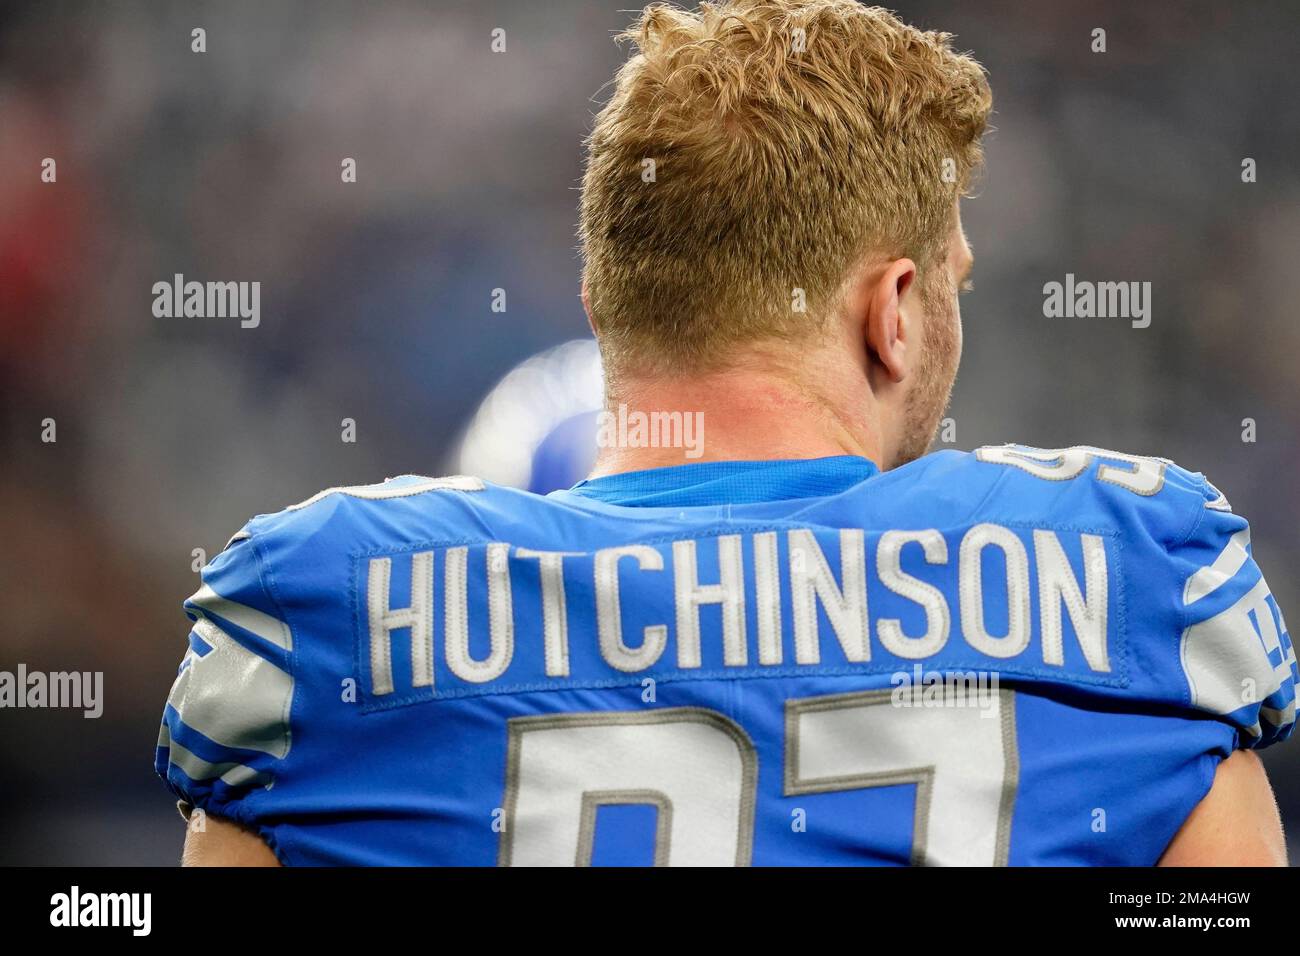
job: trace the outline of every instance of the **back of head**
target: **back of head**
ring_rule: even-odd
[[[916,30],[886,11],[849,0],[729,0],[702,4],[696,13],[654,3],[624,35],[637,49],[617,74],[614,93],[595,121],[583,187],[581,225],[589,309],[611,381],[633,368],[639,375],[704,371],[724,367],[739,347],[765,340],[802,340],[820,329],[849,267],[865,253],[915,258],[924,282],[928,268],[941,258],[955,207],[981,157],[979,142],[992,101],[983,71],[973,59],[951,51],[948,34]]]

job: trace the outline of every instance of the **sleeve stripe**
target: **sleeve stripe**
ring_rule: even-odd
[[[252,537],[252,533],[246,529],[242,529],[230,537],[223,548],[223,550],[227,549],[233,544],[239,541],[246,540]]]
[[[1294,717],[1294,670],[1282,648],[1283,635],[1278,629],[1270,608],[1268,587],[1262,578],[1248,593],[1225,611],[1187,628],[1182,636],[1180,654],[1192,706],[1219,715],[1239,715],[1235,718],[1251,737],[1261,737],[1260,717],[1276,733],[1288,727]],[[1274,654],[1281,662],[1273,664]]]
[[[1296,714],[1296,704],[1294,699],[1282,709],[1270,707],[1262,707],[1260,712],[1261,719],[1278,728],[1294,723]]]
[[[293,678],[269,660],[253,653],[206,618],[195,620],[194,631],[213,649],[202,657],[191,652],[189,666],[182,669],[175,682],[168,701],[185,725],[224,747],[265,752],[279,758],[286,756],[290,745],[288,717],[293,690]]]
[[[229,786],[234,787],[264,785],[270,782],[270,776],[245,765],[233,762],[225,762],[217,763],[206,760],[173,741],[169,746],[169,763],[182,771],[190,780],[200,782],[218,778]]]
[[[292,651],[292,636],[287,624],[259,610],[226,598],[215,592],[206,582],[186,603],[186,609],[196,614],[222,618],[286,651]]]
[[[1249,699],[1243,699],[1243,693],[1253,686],[1257,700],[1274,693],[1278,685],[1273,666],[1249,619],[1247,611],[1258,595],[1252,593],[1228,610],[1187,629],[1182,638],[1182,662],[1193,706],[1217,714],[1231,714],[1249,703]]]
[[[1183,605],[1189,605],[1207,596],[1232,579],[1242,568],[1249,558],[1250,532],[1247,528],[1232,535],[1224,549],[1211,565],[1199,569],[1186,580],[1183,597]]]

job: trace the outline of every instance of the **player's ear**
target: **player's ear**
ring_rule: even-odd
[[[868,347],[891,380],[897,383],[905,379],[907,368],[907,346],[913,333],[909,312],[904,306],[904,299],[916,276],[916,265],[910,258],[900,258],[889,263],[878,277],[870,291],[867,306],[865,334]]]

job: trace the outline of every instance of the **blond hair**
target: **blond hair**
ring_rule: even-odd
[[[656,2],[619,38],[633,41],[637,51],[618,71],[612,96],[594,122],[582,192],[580,230],[590,307],[608,373],[668,374],[724,367],[740,346],[766,339],[796,340],[819,330],[851,264],[868,252],[915,258],[922,273],[942,260],[954,208],[981,159],[980,140],[992,102],[984,71],[974,59],[951,50],[950,35],[913,29],[884,9],[864,7],[852,0],[725,0],[690,12]]]

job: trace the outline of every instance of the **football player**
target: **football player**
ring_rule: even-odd
[[[403,478],[322,492],[296,506],[251,520],[203,572],[201,589],[185,604],[194,629],[164,716],[156,766],[189,811],[208,815],[189,835],[184,860],[197,864],[1283,864],[1280,818],[1256,751],[1292,733],[1296,661],[1282,616],[1254,560],[1247,524],[1204,477],[1165,460],[1085,447],[1044,450],[1011,445],[925,455],[947,402],[962,346],[957,296],[973,265],[958,206],[976,168],[991,97],[982,68],[939,35],[848,0],[731,0],[692,12],[652,5],[628,34],[636,45],[593,129],[583,189],[584,303],[602,353],[607,394],[594,473],[574,487],[542,497],[468,476]]]

